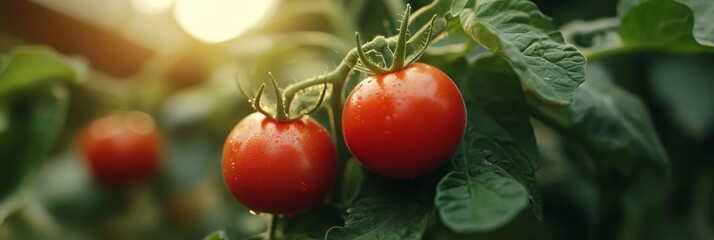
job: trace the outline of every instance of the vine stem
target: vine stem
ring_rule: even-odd
[[[350,154],[341,132],[341,122],[342,110],[345,98],[346,82],[357,64],[358,58],[358,52],[356,47],[350,50],[336,68],[331,71],[321,75],[316,76],[288,85],[283,91],[286,107],[290,107],[299,92],[312,87],[326,83],[332,86],[330,93],[329,104],[327,108],[329,116],[330,129],[339,155],[337,176],[338,183],[333,188],[329,200],[334,203],[341,204],[340,194],[341,186],[339,183],[344,174],[344,166]],[[420,18],[432,19],[439,9],[451,2],[444,0],[437,0],[413,13],[409,22],[419,22],[419,20],[426,21]],[[426,35],[435,36],[446,30],[446,24],[435,25],[423,24],[420,29],[413,34],[410,40],[421,39]],[[394,48],[397,44],[398,36],[391,36],[385,41],[370,41],[361,45],[365,49],[382,49],[386,47]]]
[[[267,236],[267,240],[272,240],[277,239],[276,236],[276,234],[278,226],[279,218],[280,218],[278,214],[270,214],[269,217],[267,229],[268,234]]]
[[[648,49],[647,47],[637,46],[629,44],[619,44],[612,47],[594,50],[584,50],[583,54],[585,55],[588,62],[598,61],[598,60],[610,57],[624,54],[637,52],[644,51]]]
[[[644,45],[636,45],[625,43],[621,43],[614,46],[598,49],[584,49],[583,53],[588,61],[589,62],[597,61],[603,59],[611,57],[616,56],[632,53],[647,52],[664,52],[658,46]],[[689,49],[689,54],[700,52],[707,53],[714,53],[714,48],[706,47],[703,47],[695,49]]]
[[[335,69],[327,73],[299,81],[288,86],[283,90],[286,97],[286,105],[290,106],[297,93],[307,88],[323,83],[323,79],[326,79],[328,84],[335,84],[343,87],[337,88],[333,87],[330,96],[339,96],[341,101],[344,90],[345,83],[351,72],[357,63],[358,56],[356,47],[350,50]],[[449,3],[448,1],[437,0],[413,13],[409,21],[415,23],[419,23],[427,21],[431,19],[441,5]],[[433,36],[439,35],[446,30],[446,26],[438,25],[431,26],[427,24],[423,24],[421,28],[410,38],[410,41],[414,39],[420,39],[425,35],[429,34]],[[365,49],[379,49],[384,46],[382,41],[370,41],[361,46]],[[387,38],[389,47],[395,47],[398,36],[392,36]]]

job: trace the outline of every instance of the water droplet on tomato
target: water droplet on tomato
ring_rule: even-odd
[[[255,215],[256,216],[262,214],[260,212],[252,210],[249,210],[249,212],[251,215]]]
[[[301,185],[300,187],[300,191],[305,192],[309,190],[309,185],[304,182],[301,182],[300,185]]]
[[[390,131],[385,131],[385,133],[384,131],[385,135],[390,135]]]
[[[391,121],[391,116],[386,116],[385,119],[389,121],[390,119]]]

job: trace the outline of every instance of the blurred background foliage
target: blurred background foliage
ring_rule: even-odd
[[[398,0],[273,0],[263,15],[209,21],[222,12],[208,6],[214,1],[204,1],[206,12],[201,13],[191,0],[133,0],[111,1],[75,0],[0,1],[0,163],[0,239],[197,239],[222,228],[229,237],[237,239],[265,231],[265,216],[254,216],[233,200],[221,181],[220,160],[223,140],[237,121],[253,111],[236,87],[236,79],[253,93],[272,71],[282,86],[332,69],[354,45],[354,31],[360,31],[364,39],[396,33],[397,18],[407,2]],[[591,157],[581,147],[539,121],[533,120],[543,165],[536,175],[543,197],[543,222],[538,221],[526,210],[507,225],[489,232],[467,235],[453,233],[438,222],[425,235],[425,239],[579,239],[613,235],[621,239],[714,239],[714,95],[714,56],[710,54],[685,55],[642,52],[604,58],[589,66],[588,79],[597,91],[613,84],[623,87],[622,94],[639,99],[650,115],[670,163],[669,179],[658,179],[646,174],[627,180],[612,178],[607,183],[599,182]],[[155,117],[166,141],[162,173],[155,182],[129,190],[106,189],[95,184],[75,146],[76,133],[90,120],[117,110],[141,110]],[[534,3],[560,27],[581,20],[589,21],[618,16],[617,0],[589,1],[539,0]],[[341,224],[341,213],[332,207],[323,206],[288,220],[285,231],[320,238],[328,227]],[[603,184],[642,191],[629,191],[614,204],[624,207],[603,221],[599,211]],[[247,22],[251,24],[224,39],[208,41],[181,22],[205,18],[204,28],[232,31]],[[423,59],[455,75],[461,71],[436,42]],[[256,10],[250,1],[236,1],[231,15]],[[573,36],[574,45],[588,47],[593,38]],[[617,101],[623,112],[613,118],[628,118],[628,101]],[[416,9],[431,2],[427,0],[408,1]],[[196,11],[179,12],[181,3]],[[327,126],[324,111],[315,116]],[[360,180],[359,173],[345,177]]]

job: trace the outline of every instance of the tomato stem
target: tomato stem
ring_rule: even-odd
[[[267,236],[267,240],[272,240],[277,239],[276,236],[279,220],[280,216],[277,214],[269,214],[269,218],[267,227],[267,231],[268,235]]]
[[[343,103],[342,96],[334,96],[330,101],[330,105],[328,109],[330,124],[330,128],[337,151],[338,155],[336,178],[338,183],[334,185],[330,194],[328,197],[328,202],[337,203],[339,207],[342,207],[341,190],[341,184],[339,184],[344,174],[344,167],[346,160],[350,157],[350,153],[344,140],[342,130],[342,123],[341,119],[342,117]],[[333,89],[342,89],[344,84],[338,83],[333,86]],[[338,91],[342,93],[342,90]]]
[[[339,155],[337,179],[341,179],[343,174],[345,162],[349,158],[350,154],[343,139],[341,130],[343,101],[347,80],[355,69],[359,69],[358,62],[362,53],[361,49],[380,50],[385,61],[394,63],[394,58],[399,58],[399,54],[406,55],[406,45],[417,40],[427,39],[416,55],[407,59],[402,56],[402,66],[407,65],[419,58],[426,48],[431,37],[440,34],[446,30],[446,21],[441,21],[439,25],[435,25],[435,14],[439,8],[443,8],[443,3],[448,5],[449,1],[434,1],[433,3],[418,10],[413,14],[409,14],[410,6],[404,13],[399,35],[386,38],[379,35],[371,41],[362,44],[356,33],[357,46],[349,51],[337,67],[329,72],[300,81],[289,85],[283,90],[284,106],[289,107],[296,97],[297,93],[319,84],[325,84],[325,90],[328,84],[332,85],[328,109],[330,128]],[[408,24],[411,21],[430,23],[419,28],[411,37],[407,38]],[[331,202],[341,203],[339,197],[340,184],[336,184],[330,197]],[[403,45],[400,51],[397,46],[400,35],[402,36]],[[431,16],[430,20],[422,19],[426,16]],[[395,49],[395,53],[391,53],[391,49]],[[363,59],[368,58],[364,55]]]
[[[252,103],[252,107],[258,112],[262,113],[262,114],[271,118],[277,122],[287,122],[294,121],[314,112],[320,108],[325,99],[327,88],[327,79],[323,77],[323,89],[318,100],[311,109],[295,117],[290,117],[288,110],[291,101],[286,101],[285,96],[279,87],[273,75],[269,71],[269,74],[276,98],[276,105],[275,114],[272,114],[261,105],[262,97],[266,87],[265,83],[262,83],[254,99],[250,99],[245,92],[238,81],[238,86],[242,94]]]
[[[290,119],[287,115],[288,115],[286,111],[282,94],[272,73],[273,72],[268,72],[274,91],[276,100],[276,113],[274,117],[272,118],[274,119],[278,122],[283,122]]]
[[[363,66],[367,68],[369,71],[375,74],[380,74],[387,73],[390,71],[387,69],[382,67],[375,63],[369,58],[366,55],[363,50],[359,32],[355,32],[355,37],[357,52],[359,59]],[[375,43],[379,44],[380,43],[375,41]]]
[[[434,26],[434,21],[437,15],[433,15],[430,21],[429,22],[429,28],[427,29],[426,36],[422,44],[423,45],[418,48],[419,49],[417,53],[412,55],[410,58],[406,59],[407,63],[406,64],[407,66],[412,63],[419,59],[424,53],[431,39],[432,33]],[[411,42],[416,41],[416,39],[411,39],[407,42]]]
[[[263,114],[272,118],[272,115],[261,106],[261,101],[266,85],[262,83],[254,99],[250,101],[253,103],[252,107],[257,111]]]
[[[393,72],[401,70],[405,67],[406,49],[407,36],[408,28],[409,18],[411,7],[408,3],[402,17],[402,18],[400,27],[398,33],[397,43],[394,55],[394,59],[389,72]]]
[[[425,51],[431,38],[434,26],[434,21],[437,15],[433,15],[429,22],[425,32],[420,31],[414,36],[424,36],[410,39],[408,37],[409,28],[408,30],[410,12],[411,8],[408,3],[403,14],[398,34],[396,37],[395,49],[392,54],[390,47],[390,40],[395,41],[393,38],[387,39],[382,36],[375,37],[371,42],[371,49],[366,53],[376,52],[384,63],[384,68],[376,63],[366,54],[358,32],[355,33],[356,49],[359,62],[362,66],[357,65],[353,68],[369,72],[375,75],[379,75],[399,71],[420,58]],[[418,40],[422,40],[422,44],[416,47],[416,52],[407,58],[407,45]]]
[[[389,47],[389,42],[385,37],[381,36],[378,36],[373,39],[373,41],[385,46],[380,49],[380,52],[382,59],[385,63],[384,65],[387,66],[388,63],[392,63],[394,60],[394,54]]]
[[[321,75],[308,78],[289,85],[284,90],[286,106],[289,106],[294,100],[297,93],[303,90],[325,82],[334,85],[338,83],[343,86],[352,71],[356,66],[359,58],[357,46],[349,51],[337,67],[331,71]],[[412,36],[409,41],[414,41],[418,39],[423,39],[427,36],[435,36],[445,31],[446,27],[445,24],[435,25],[435,15],[431,15],[431,24],[423,27],[414,34]],[[436,8],[439,5],[430,5],[414,13],[411,18],[418,18],[425,14],[429,14],[434,11],[430,7]],[[384,41],[378,41],[374,40],[363,44],[360,47],[364,49],[375,49],[383,45]],[[345,89],[333,87],[330,96],[341,96]],[[396,46],[396,40],[398,36],[393,36],[385,39],[389,47]]]

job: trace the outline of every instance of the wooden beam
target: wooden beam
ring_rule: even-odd
[[[26,0],[0,0],[0,31],[16,36],[29,43],[36,44],[48,45],[67,55],[80,55],[88,59],[92,68],[118,77],[127,77],[137,72],[144,63],[155,54],[153,51],[130,41],[112,32],[86,23]]]

